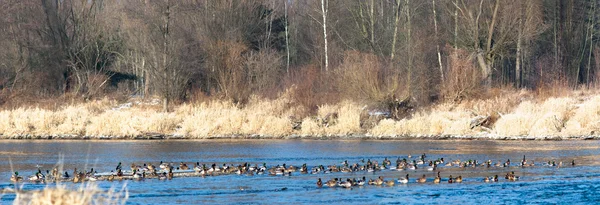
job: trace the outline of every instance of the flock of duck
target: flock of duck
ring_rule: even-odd
[[[519,163],[511,164],[510,158],[504,162],[493,163],[489,160],[481,162],[477,160],[455,160],[447,162],[442,158],[427,160],[427,155],[423,154],[413,160],[411,154],[404,158],[397,158],[393,167],[392,161],[386,158],[380,163],[370,159],[351,164],[347,160],[338,165],[332,165],[326,166],[320,165],[309,168],[306,164],[297,167],[284,164],[268,167],[265,162],[261,165],[245,163],[236,165],[231,164],[219,166],[215,164],[208,165],[197,162],[191,167],[182,162],[176,166],[172,163],[161,162],[156,166],[150,163],[140,165],[133,163],[126,171],[120,161],[115,168],[109,172],[99,173],[93,169],[81,171],[75,169],[70,174],[67,170],[63,172],[56,168],[44,172],[38,168],[37,172],[25,179],[15,171],[10,180],[14,182],[28,181],[37,183],[58,182],[69,182],[79,183],[87,181],[143,180],[147,179],[170,180],[176,177],[190,177],[197,176],[201,177],[233,174],[250,176],[254,175],[291,176],[297,174],[326,174],[339,172],[344,173],[352,173],[369,172],[374,173],[388,170],[392,171],[417,170],[423,170],[438,173],[432,180],[427,178],[427,174],[423,174],[421,177],[411,180],[408,173],[397,179],[385,180],[383,176],[367,180],[366,177],[348,179],[336,178],[326,181],[319,178],[315,184],[319,187],[341,187],[348,188],[367,185],[390,186],[397,184],[418,183],[426,183],[430,181],[434,183],[461,183],[464,177],[460,175],[454,178],[451,174],[446,178],[442,178],[440,168],[445,167],[475,168],[482,167],[486,168],[499,167],[529,167],[536,166],[536,162],[530,162],[524,157]],[[508,181],[516,181],[520,179],[513,170],[504,174],[504,179]],[[549,161],[538,165],[540,166],[561,167],[565,166],[563,162]],[[481,181],[486,182],[496,182],[500,179],[498,175],[484,177]],[[576,166],[573,159],[567,166]]]

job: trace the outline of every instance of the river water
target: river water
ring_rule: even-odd
[[[93,181],[102,189],[126,187],[129,193],[128,204],[206,204],[210,203],[229,204],[239,203],[252,204],[292,203],[297,204],[347,203],[360,204],[475,204],[488,203],[497,204],[548,203],[600,204],[600,141],[553,141],[419,140],[378,141],[374,140],[330,141],[308,140],[257,140],[155,141],[4,141],[0,144],[0,188],[15,187],[9,179],[13,169],[26,176],[33,174],[38,169],[51,170],[62,155],[64,168],[71,172],[76,166],[79,170],[93,168],[101,172],[112,171],[120,161],[127,167],[131,164],[170,162],[177,165],[181,162],[191,165],[197,162],[204,164],[234,164],[247,163],[272,166],[285,164],[299,166],[305,163],[310,167],[321,165],[340,165],[345,159],[351,164],[369,160],[381,161],[388,157],[394,165],[397,158],[407,158],[410,154],[413,160],[425,152],[428,159],[444,158],[446,162],[457,159],[499,162],[504,162],[509,159],[513,162],[511,167],[471,168],[439,166],[443,182],[450,175],[463,177],[463,183],[431,183],[436,173],[421,169],[402,171],[388,170],[369,172],[302,174],[296,171],[292,176],[246,175],[230,175],[176,178],[169,180],[148,179],[141,181]],[[350,188],[318,188],[315,183],[319,177],[326,181],[333,178],[374,178],[396,179],[409,173],[412,178],[408,184],[389,186],[367,186]],[[40,189],[50,185],[25,182],[19,185],[25,190]],[[484,176],[500,175],[499,183],[483,183]],[[516,166],[525,155],[530,163],[534,161],[535,167],[524,167]],[[502,176],[512,171],[521,178],[517,181],[508,181]],[[11,203],[15,196],[9,193],[1,197],[2,204]],[[428,182],[424,184],[415,183],[415,179],[424,174],[428,177]],[[545,166],[548,161],[564,162],[563,167]],[[572,159],[577,163],[571,167]]]

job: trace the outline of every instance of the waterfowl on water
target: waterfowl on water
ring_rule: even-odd
[[[362,179],[360,179],[356,181],[356,185],[361,186],[362,186],[366,183],[366,179],[363,175]]]
[[[515,175],[514,171],[507,173],[505,178],[511,181],[517,181],[520,177]]]
[[[375,185],[382,185],[384,182],[383,177],[381,176],[379,176],[374,182]]]
[[[490,182],[490,180],[488,176],[487,176],[482,180],[487,183],[488,182]]]
[[[454,183],[454,179],[453,179],[452,175],[450,175],[448,181],[448,183]]]
[[[317,184],[317,187],[322,187],[323,185],[321,178],[318,178],[318,180],[316,184]]]
[[[420,183],[425,183],[427,180],[425,175],[421,176],[423,177],[417,179],[417,182]]]
[[[345,180],[347,181],[341,182],[339,183],[338,186],[346,188],[350,188],[352,185],[352,183],[350,179]]]
[[[495,182],[498,182],[498,175],[495,175],[493,178],[494,183]]]
[[[398,179],[398,183],[405,184],[407,184],[409,181],[409,174],[405,174],[407,175],[404,177],[402,177]]]
[[[576,165],[574,160],[572,160],[571,165],[571,166],[575,166]]]
[[[15,172],[11,177],[10,181],[11,180],[13,182],[17,182],[22,181],[23,178],[21,176],[20,177],[18,172]]]
[[[119,162],[115,169],[115,170],[119,170],[122,169],[122,164],[123,163]]]
[[[166,180],[167,178],[167,173],[166,172],[162,172],[158,177],[159,180]]]
[[[455,182],[458,183],[462,183],[462,179],[463,180],[461,175],[459,175],[456,179],[455,177]]]
[[[440,173],[438,170],[437,175],[434,179],[433,182],[437,184],[438,182],[439,184],[441,180]]]
[[[182,162],[181,161],[179,168],[182,170],[187,170],[190,168],[186,165],[188,164],[186,164]]]
[[[337,185],[337,183],[338,179],[337,178],[327,181],[326,185],[329,187],[333,187]]]
[[[164,161],[160,161],[159,166],[159,167],[161,170],[165,170],[170,167],[169,166],[168,164],[163,162]]]
[[[387,180],[389,181],[385,181],[385,184],[388,186],[394,186],[395,183],[394,180]]]

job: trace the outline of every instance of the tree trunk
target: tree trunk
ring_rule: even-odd
[[[170,94],[169,90],[170,86],[169,81],[167,60],[169,51],[168,49],[169,33],[170,9],[169,0],[167,0],[167,5],[165,13],[165,21],[163,33],[163,59],[162,66],[164,78],[163,81],[164,81],[163,90],[163,112],[169,112],[169,108]]]
[[[435,0],[432,0],[432,6],[434,23],[434,27],[436,42],[436,48],[439,66],[439,69],[442,83],[444,80],[444,74],[442,64],[441,54],[440,51],[438,35],[437,18],[435,6]]]
[[[391,48],[390,61],[392,62],[394,61],[396,48],[395,48],[397,40],[398,26],[399,19],[400,15],[400,4],[401,0],[396,0],[395,16],[394,25],[394,29],[392,43]]]
[[[409,93],[411,91],[412,79],[413,54],[412,51],[412,34],[411,36],[412,30],[411,15],[410,0],[406,0],[406,14],[407,20],[406,24],[407,28],[407,47],[408,67],[408,71],[407,76],[408,80],[407,81]]]
[[[519,20],[517,41],[516,52],[516,58],[515,75],[516,87],[519,88],[521,87],[521,48],[523,28],[523,22],[522,17],[524,16],[520,13],[521,18]]]
[[[328,70],[328,47],[327,32],[327,28],[326,24],[327,20],[328,4],[328,0],[321,0],[322,15],[323,21],[322,25],[323,27],[324,48],[325,68],[326,73]]]
[[[288,8],[287,4],[288,0],[284,0],[285,18],[285,30],[286,48],[287,57],[286,64],[286,73],[289,73],[290,59],[289,42],[288,19]]]
[[[589,50],[588,59],[586,75],[586,86],[590,87],[590,78],[591,62],[593,46],[594,29],[595,19],[596,5],[596,1],[590,1],[591,6],[592,10],[589,15],[590,23],[588,30],[589,28],[589,43],[590,41]]]

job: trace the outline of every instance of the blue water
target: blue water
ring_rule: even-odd
[[[470,159],[482,162],[489,159],[494,163],[510,159],[515,166],[525,155],[529,161],[533,160],[537,166],[523,168],[516,166],[505,168],[500,167],[484,168],[439,167],[443,181],[450,175],[464,177],[463,184],[431,183],[436,173],[422,169],[407,171],[386,170],[372,173],[366,172],[319,174],[301,174],[297,172],[291,176],[245,175],[229,175],[179,178],[163,181],[152,179],[141,181],[102,181],[92,182],[104,189],[126,187],[129,193],[128,204],[206,204],[210,203],[229,204],[241,203],[252,204],[290,203],[297,204],[351,203],[356,204],[515,204],[531,203],[540,204],[600,204],[600,141],[487,141],[483,140],[439,141],[412,140],[398,141],[358,141],[278,140],[212,140],[208,141],[1,141],[0,146],[0,188],[15,187],[9,180],[12,170],[16,170],[25,176],[33,174],[40,165],[42,170],[52,169],[62,155],[65,169],[71,172],[76,166],[79,170],[93,168],[99,171],[110,171],[121,161],[127,168],[132,162],[137,164],[167,162],[193,164],[197,162],[208,164],[237,164],[246,162],[259,165],[263,163],[272,166],[284,164],[298,166],[306,163],[309,168],[320,165],[338,165],[345,160],[352,164],[369,159],[381,162],[387,156],[395,165],[395,159],[412,155],[413,159],[425,152],[429,159],[445,158],[446,162],[457,159],[464,161]],[[315,183],[319,177],[326,181],[333,178],[376,178],[380,175],[389,180],[404,176],[408,172],[412,178],[409,184],[392,186],[368,186],[350,188],[318,188]],[[41,189],[52,185],[29,183],[19,184],[25,190]],[[513,171],[522,178],[515,182],[505,180],[503,176],[509,171]],[[495,183],[483,183],[484,176],[500,175],[500,181]],[[545,161],[565,162],[562,168],[543,166]],[[9,193],[1,197],[2,204],[11,203],[15,196]],[[429,183],[419,184],[413,181],[425,173]],[[568,164],[573,160],[578,164],[573,167]],[[79,185],[67,184],[75,188]]]

